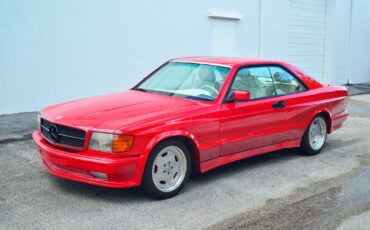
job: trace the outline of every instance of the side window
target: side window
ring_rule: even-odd
[[[277,67],[273,66],[275,67],[270,67],[270,70],[274,80],[277,95],[282,95],[306,90],[306,88],[303,84],[287,71],[280,67]]]
[[[238,90],[249,91],[251,95],[251,99],[255,99],[260,98],[275,96],[276,94],[272,78],[268,67],[248,67],[239,70],[236,75],[233,83],[231,87],[232,90]]]

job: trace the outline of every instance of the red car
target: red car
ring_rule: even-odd
[[[197,57],[173,59],[162,65],[129,91],[71,101],[47,107],[41,110],[38,129],[32,135],[43,163],[50,173],[61,178],[107,187],[122,188],[141,185],[149,195],[159,198],[167,198],[175,195],[182,189],[188,178],[191,169],[202,173],[222,165],[241,159],[268,152],[286,148],[299,148],[302,153],[312,155],[319,153],[325,143],[327,135],[340,127],[349,115],[346,109],[348,92],[344,86],[323,85],[291,65],[283,62],[229,58],[206,58]]]

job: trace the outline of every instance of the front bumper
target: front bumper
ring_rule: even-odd
[[[101,186],[115,188],[121,188],[137,186],[141,184],[141,180],[144,170],[147,158],[146,154],[132,157],[115,158],[102,156],[97,157],[89,156],[81,152],[71,152],[54,147],[51,145],[44,139],[39,131],[35,131],[33,134],[33,139],[38,150],[39,155],[46,169],[53,175],[62,178],[85,183]],[[91,171],[107,174],[107,178],[99,178],[93,175]]]

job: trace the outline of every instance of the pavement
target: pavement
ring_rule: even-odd
[[[346,85],[346,86],[350,93],[350,95],[358,95],[370,93],[370,83],[363,83],[361,84],[356,84]]]
[[[300,155],[298,150],[288,149],[250,158],[217,168],[206,173],[192,176],[182,192],[174,198],[160,201],[150,199],[139,188],[123,189],[108,189],[64,180],[50,176],[41,165],[32,142],[25,137],[26,129],[18,128],[23,134],[18,134],[19,139],[15,141],[14,136],[0,143],[0,229],[154,229],[275,229],[370,229],[370,144],[369,140],[370,126],[370,94],[351,96],[349,103],[350,117],[343,128],[328,136],[327,144],[319,155],[310,157]],[[9,115],[0,116],[0,136],[5,136],[4,123],[24,122],[21,113],[17,119]],[[31,124],[38,114],[25,115]]]
[[[36,129],[37,123],[37,116],[38,112],[27,112],[23,113],[10,114],[0,115],[0,143],[4,143],[12,141],[26,140],[31,139],[32,132]]]

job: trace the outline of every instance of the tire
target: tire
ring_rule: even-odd
[[[327,121],[324,115],[318,114],[320,115],[315,116],[306,130],[302,139],[301,144],[300,151],[301,149],[302,154],[311,156],[320,153],[320,152],[324,146],[327,138]]]
[[[182,190],[189,176],[191,165],[191,161],[189,151],[186,145],[181,141],[173,139],[161,142],[151,151],[145,169],[142,182],[142,187],[149,196],[159,199],[166,199],[174,196]]]

